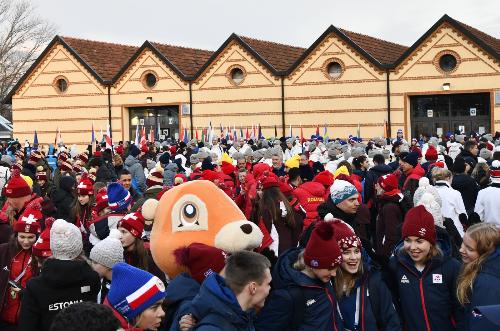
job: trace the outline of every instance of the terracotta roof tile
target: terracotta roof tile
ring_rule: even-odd
[[[454,20],[461,26],[468,31],[478,39],[485,43],[485,44],[489,46],[498,53],[500,53],[500,40],[477,29],[461,22]]]
[[[273,42],[260,40],[252,38],[246,37],[241,36],[240,38],[272,66],[278,71],[285,71],[289,69],[295,62],[304,52],[306,48],[292,46]]]
[[[186,76],[189,77],[194,76],[197,72],[207,61],[213,53],[213,51],[189,48],[164,44],[156,43],[150,43],[157,49],[175,66]]]
[[[399,57],[409,48],[409,47],[398,44],[373,37],[354,32],[339,28],[339,30],[352,40],[357,45],[364,50],[383,65],[390,65],[396,62]]]
[[[139,47],[89,40],[66,37],[61,37],[70,47],[74,49],[79,56],[89,65],[90,65],[101,78],[106,81],[111,81],[112,79],[134,54],[139,48]]]

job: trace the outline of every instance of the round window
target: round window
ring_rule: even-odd
[[[236,84],[240,84],[244,79],[244,75],[243,71],[239,68],[235,68],[231,70],[231,77],[232,81]]]
[[[147,73],[145,77],[145,82],[147,86],[147,87],[152,88],[156,85],[157,81],[157,80],[156,76],[152,73]]]
[[[453,55],[449,54],[444,54],[446,55],[441,56],[439,60],[439,65],[441,69],[445,72],[450,72],[454,70],[456,68],[457,64],[457,60]]]
[[[330,62],[327,67],[328,75],[332,78],[337,78],[341,76],[342,74],[342,67],[340,63],[336,62]]]
[[[56,81],[56,86],[59,92],[62,93],[66,92],[68,87],[68,83],[65,79],[61,78]]]

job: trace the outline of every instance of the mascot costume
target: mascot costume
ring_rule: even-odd
[[[162,195],[154,211],[154,221],[152,226],[150,247],[153,258],[158,266],[171,280],[180,273],[185,272],[186,268],[180,265],[176,260],[174,252],[178,249],[186,247],[193,243],[199,243],[218,248],[229,254],[242,250],[252,250],[260,246],[263,238],[263,234],[257,225],[247,220],[244,215],[234,202],[220,189],[212,182],[205,180],[197,180],[181,184],[170,189]]]

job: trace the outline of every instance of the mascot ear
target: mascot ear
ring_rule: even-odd
[[[219,231],[215,237],[215,247],[220,249],[228,253],[234,253],[243,250],[252,250],[257,248],[261,245],[264,235],[258,226],[253,223],[246,221],[236,221],[227,224]]]
[[[158,200],[154,199],[149,199],[144,202],[144,203],[141,208],[141,213],[145,220],[153,220],[155,215],[156,210],[158,206]]]

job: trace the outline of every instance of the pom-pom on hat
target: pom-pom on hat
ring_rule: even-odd
[[[354,185],[345,180],[344,180],[339,179],[335,180],[330,188],[330,196],[334,204],[338,204],[358,193],[358,192]]]
[[[91,260],[111,269],[112,269],[115,264],[124,261],[124,250],[120,240],[122,236],[120,231],[116,229],[111,229],[108,237],[107,237],[96,244],[91,250],[89,256]]]
[[[117,183],[112,183],[108,185],[107,192],[108,200],[108,204],[111,209],[115,211],[120,211],[126,209],[132,201],[132,198],[130,194],[121,184]]]
[[[55,219],[51,217],[45,219],[45,228],[38,239],[32,247],[32,251],[33,255],[40,257],[45,258],[52,256],[52,253],[50,245],[50,231],[53,223]]]
[[[377,182],[384,191],[389,192],[393,191],[398,189],[398,179],[396,175],[392,174],[388,174],[386,175],[380,176]]]
[[[435,246],[436,242],[436,232],[433,215],[428,212],[424,206],[420,205],[410,209],[405,216],[404,222],[402,228],[402,238],[413,236],[424,239],[428,241]]]
[[[492,162],[490,169],[490,178],[493,184],[494,183],[499,184],[500,182],[500,161],[498,160],[496,160]]]
[[[361,249],[362,245],[360,238],[356,235],[352,227],[343,221],[339,219],[334,219],[330,221],[333,224],[335,232],[334,236],[337,241],[339,248],[343,251],[353,247]]]
[[[144,229],[145,221],[143,216],[141,212],[135,212],[125,215],[118,223],[118,227],[122,227],[129,231],[133,236],[137,238],[141,238]]]
[[[163,184],[163,175],[164,171],[159,162],[155,167],[156,168],[152,169],[148,176],[146,180],[146,183],[147,187],[158,186],[162,186]]]
[[[43,167],[44,166],[38,166],[36,169],[36,175],[35,173],[36,180],[47,180],[47,173]]]
[[[80,230],[73,224],[61,219],[57,219],[53,224],[50,231],[50,247],[52,252],[52,256],[56,259],[63,260],[72,260],[79,256],[83,249],[82,236]]]
[[[26,196],[31,195],[32,191],[29,185],[24,178],[21,177],[19,170],[15,169],[12,174],[10,179],[4,187],[4,193],[7,198],[17,198]]]
[[[113,279],[111,287],[108,294],[108,300],[115,310],[116,310],[129,321],[130,321],[151,306],[160,300],[164,299],[166,295],[165,286],[161,280],[157,277],[144,270],[137,268],[122,262],[114,265],[112,269]]]
[[[214,273],[219,273],[224,267],[227,254],[223,250],[200,243],[193,243],[188,246],[179,248],[174,251],[174,254],[177,264],[187,267],[191,276],[201,284],[207,277]]]
[[[322,221],[317,223],[313,231],[304,251],[304,261],[307,266],[317,269],[330,269],[339,266],[342,262],[342,255],[336,239],[334,235],[335,233],[333,224],[330,222],[324,222]]]
[[[17,233],[18,232],[30,233],[37,234],[40,232],[40,226],[39,222],[43,217],[41,212],[39,208],[31,208],[27,207],[24,211],[19,218],[15,223],[13,227],[13,231]]]
[[[92,182],[88,179],[88,175],[85,173],[84,173],[77,187],[77,191],[78,195],[82,195],[83,196],[88,195],[92,195],[94,194]]]

